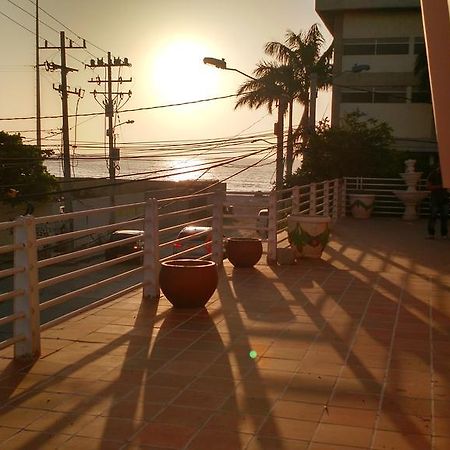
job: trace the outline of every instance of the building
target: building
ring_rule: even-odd
[[[425,44],[420,6],[420,0],[316,0],[316,10],[334,37],[334,64],[332,102],[332,124],[337,124],[340,118],[347,113],[358,109],[369,117],[386,122],[391,126],[399,149],[414,151],[437,151],[435,129],[431,102],[429,94],[418,87],[418,81],[414,74],[414,69],[418,53],[424,50]]]

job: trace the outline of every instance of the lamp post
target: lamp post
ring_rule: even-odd
[[[277,147],[276,170],[276,189],[278,190],[282,189],[283,181],[283,155],[284,121],[284,104],[281,103],[285,101],[281,96],[278,100],[278,120],[274,128],[275,134],[277,138]],[[219,59],[211,57],[202,58],[204,63],[223,70],[227,70],[236,72],[250,79],[257,81],[257,79],[237,69],[228,67],[227,66],[225,59]]]

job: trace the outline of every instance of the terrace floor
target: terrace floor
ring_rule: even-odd
[[[322,260],[303,260],[296,265],[269,267],[263,260],[253,269],[234,269],[227,261],[220,271],[219,287],[205,310],[173,310],[164,297],[157,302],[143,300],[140,290],[43,332],[43,356],[33,363],[14,363],[10,351],[0,352],[0,440],[2,449],[75,449],[298,450],[394,449],[443,450],[450,449],[450,241],[425,241],[425,221],[409,223],[396,219],[373,219],[364,222],[348,218],[339,220]]]

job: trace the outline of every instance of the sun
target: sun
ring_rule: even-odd
[[[219,78],[216,72],[203,64],[203,58],[208,55],[208,50],[206,46],[192,40],[188,40],[180,39],[169,43],[161,47],[155,55],[150,64],[152,86],[151,90],[157,97],[159,101],[173,103],[193,101],[211,96],[215,93]]]

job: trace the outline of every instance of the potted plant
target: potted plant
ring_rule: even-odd
[[[366,219],[370,218],[373,210],[375,199],[375,195],[370,193],[366,191],[356,191],[349,193],[349,203],[351,212],[353,217],[359,219]]]
[[[261,239],[256,238],[238,237],[232,237],[227,239],[227,243],[226,248],[228,260],[236,267],[253,267],[258,262],[262,255],[262,244]]]
[[[174,307],[181,308],[197,308],[205,306],[217,287],[218,279],[217,267],[214,261],[207,260],[185,259],[176,259],[162,262],[160,271],[159,280],[161,290],[167,299]]]
[[[288,230],[288,238],[291,245],[300,257],[320,258],[325,247],[329,241],[330,231],[330,226],[331,218],[328,216],[293,214],[287,216]]]

